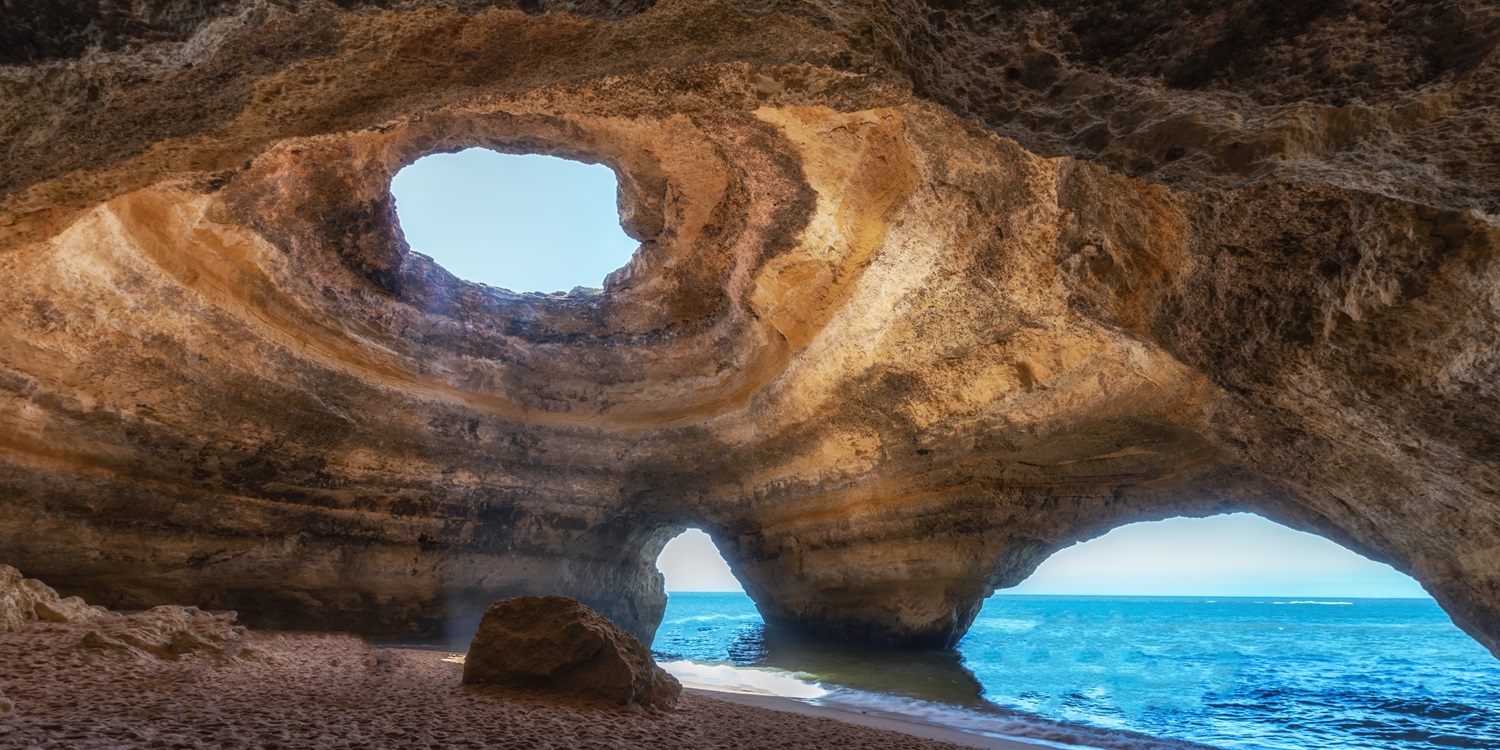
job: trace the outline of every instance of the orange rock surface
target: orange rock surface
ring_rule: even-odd
[[[1467,632],[1500,649],[1500,308],[1496,14],[1481,2],[1351,3],[1336,15],[1315,3],[1270,25],[1274,3],[954,3],[671,0],[643,3],[218,2],[157,2],[152,13],[94,18],[44,9],[4,30],[0,93],[0,545],[4,560],[70,594],[122,609],[174,602],[237,611],[253,625],[466,637],[489,602],[522,593],[571,595],[648,641],[666,601],[654,558],[685,525],[707,529],[769,621],[816,633],[896,645],[951,645],[992,590],[1019,582],[1053,551],[1129,522],[1245,509],[1324,536],[1417,577]],[[621,221],[641,249],[595,293],[520,294],[458,280],[405,244],[388,190],[392,174],[424,154],[475,146],[603,162],[619,175]]]

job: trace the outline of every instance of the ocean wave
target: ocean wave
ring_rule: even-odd
[[[730,615],[716,614],[684,617],[663,622],[662,626],[676,625],[695,622],[754,621],[762,621],[761,615],[757,614]]]
[[[976,621],[973,625],[970,632],[980,632],[993,631],[1011,634],[1021,634],[1035,630],[1040,624],[1039,620],[993,617],[980,621]]]
[[[699,688],[784,697],[802,700],[809,700],[821,697],[828,692],[819,684],[798,679],[786,673],[764,670],[738,668],[728,665],[679,660],[659,664],[686,686]]]
[[[1070,750],[1215,750],[1207,746],[1185,741],[1154,737],[1127,731],[1090,727],[1048,720],[1037,716],[995,707],[988,709],[975,709],[834,687],[823,697],[814,701],[818,705],[945,727],[976,734]]]
[[[747,596],[718,609],[678,606],[667,611],[667,623],[707,615],[679,625],[664,624],[655,646],[662,661],[693,659],[700,665],[728,664],[781,677],[774,685],[736,671],[683,680],[716,689],[794,696],[840,709],[1055,745],[1132,750],[1196,747],[1378,747],[1388,750],[1435,750],[1440,747],[1500,750],[1500,662],[1455,628],[1434,602],[1348,598],[1298,599],[1283,596],[1194,599],[1095,598],[1081,599],[1014,598],[989,602],[956,654],[889,652],[800,641],[759,626]],[[1265,608],[1282,604],[1278,615]]]
[[[1374,706],[1377,710],[1442,720],[1463,718],[1482,712],[1475,707],[1460,703],[1431,700],[1396,699],[1383,701]]]
[[[1206,746],[1189,742],[1151,737],[1131,732],[1067,724],[995,706],[988,709],[977,709],[821,684],[778,671],[737,667],[730,665],[680,660],[660,663],[662,667],[689,687],[783,697],[839,710],[943,727],[981,735],[1015,740],[1067,750],[1213,750]]]

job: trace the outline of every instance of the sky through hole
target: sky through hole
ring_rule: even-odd
[[[1239,513],[1201,519],[1183,518],[1126,525],[1093,540],[1065,549],[1044,562],[1033,576],[1019,586],[998,593],[1013,594],[1157,596],[1255,596],[1389,598],[1427,598],[1418,582],[1385,564],[1374,562],[1321,537],[1290,529],[1253,514]],[[669,542],[658,561],[669,591],[742,591],[708,534],[694,528]]]
[[[460,278],[520,292],[566,292],[575,287],[601,288],[604,277],[627,263],[638,244],[621,229],[616,200],[617,180],[610,168],[539,155],[506,155],[477,147],[453,154],[433,154],[401,170],[391,182],[398,216],[409,245]]]

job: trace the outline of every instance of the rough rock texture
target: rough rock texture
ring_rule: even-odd
[[[664,602],[654,557],[684,525],[708,529],[770,622],[880,644],[946,645],[962,634],[988,592],[1020,581],[1053,551],[1132,521],[1245,509],[1324,536],[1412,574],[1483,644],[1500,650],[1500,58],[1500,14],[1483,2],[938,2],[931,0],[443,3],[148,0],[131,4],[6,5],[0,98],[0,549],[57,587],[120,608],[176,601],[243,612],[252,624],[467,636],[487,602],[523,594],[568,594],[649,641]],[[387,186],[392,174],[421,155],[472,146],[604,162],[619,174],[621,221],[642,247],[597,293],[517,294],[457,280],[404,243]]]
[[[114,616],[106,608],[88,605],[81,597],[61,598],[55,590],[36,579],[27,579],[14,567],[0,564],[0,633],[17,631],[34,622],[64,623],[69,622],[85,622]]]
[[[84,602],[79,596],[63,598],[40,580],[24,578],[16,568],[0,563],[0,636],[16,632],[15,640],[0,639],[0,687],[17,676],[20,662],[36,659],[36,645],[49,639],[63,639],[75,653],[79,649],[130,656],[139,659],[171,660],[209,657],[223,662],[249,654],[241,642],[246,630],[236,625],[234,612],[216,614],[203,612],[194,607],[165,605],[126,615]],[[16,703],[0,691],[0,717],[14,713]],[[75,654],[67,660],[70,666],[89,659]],[[53,661],[47,666],[55,671],[62,665]],[[0,726],[0,738],[7,736],[7,728]]]
[[[84,648],[105,650],[141,658],[174,659],[193,654],[230,658],[241,655],[240,642],[246,630],[236,624],[237,613],[208,613],[193,607],[161,605],[142,612],[121,614],[96,605],[89,605],[80,597],[63,598],[40,580],[23,578],[17,569],[0,563],[0,633],[18,632],[38,623],[71,626],[76,633],[75,641]],[[5,699],[0,694],[0,714],[7,711]]]
[[[81,643],[84,648],[105,650],[140,658],[175,659],[191,655],[221,659],[235,658],[247,654],[240,642],[246,630],[236,624],[237,613],[207,613],[192,607],[162,605],[143,612],[101,619],[95,628],[84,634]]]
[[[516,689],[558,691],[627,706],[667,710],[676,708],[681,687],[677,679],[655,664],[646,646],[602,616],[573,599],[559,596],[526,596],[494,602],[486,611],[464,661],[463,682],[467,684],[496,684]]]

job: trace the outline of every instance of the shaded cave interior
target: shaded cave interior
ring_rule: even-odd
[[[1090,528],[1088,537],[1071,540],[1060,545],[1022,544],[998,561],[996,571],[978,569],[970,581],[880,580],[880,587],[895,586],[917,590],[939,591],[944,608],[955,609],[938,634],[916,637],[887,635],[881,627],[830,632],[826,621],[801,622],[778,614],[775,574],[746,582],[746,569],[757,565],[725,553],[724,549],[739,550],[738,537],[721,537],[709,521],[699,518],[631,531],[624,536],[630,546],[609,557],[622,562],[615,575],[603,577],[607,584],[596,589],[580,578],[566,592],[628,623],[627,627],[649,644],[665,608],[666,589],[651,581],[654,563],[667,543],[689,530],[704,531],[730,566],[730,570],[772,629],[782,655],[801,652],[797,639],[811,634],[814,644],[832,633],[834,642],[950,651],[967,631],[967,627],[988,596],[1019,584],[1050,556],[1133,523],[1177,517],[1146,510],[1135,516],[1113,520],[1114,526]],[[442,624],[443,640],[455,649],[468,642],[493,591],[447,596],[446,618]],[[857,597],[878,611],[884,607],[877,594],[874,599],[864,599],[869,590],[856,583],[848,589],[823,589],[815,596],[844,603]],[[515,155],[537,154],[535,143],[517,147],[492,140],[482,148]],[[641,195],[625,191],[622,183],[618,202],[622,217],[633,216]],[[436,153],[465,153],[481,146],[450,147],[406,160],[408,165]],[[597,156],[580,154],[550,143],[548,153],[564,152],[564,158],[594,160]],[[842,619],[850,616],[848,605],[840,603],[821,617]],[[1015,367],[1023,384],[1030,386],[1035,377],[1024,362]],[[794,605],[799,613],[819,610],[818,603],[802,601]],[[889,613],[864,613],[858,616],[867,621],[889,620]],[[621,602],[619,588],[640,593],[638,598]],[[1244,510],[1217,504],[1212,512],[1228,514]],[[608,278],[604,282],[616,291],[626,286]],[[528,588],[525,593],[546,594],[556,591]],[[1351,553],[1365,557],[1370,551],[1348,548]],[[569,296],[588,295],[592,291],[580,288]],[[645,582],[621,583],[636,576]],[[654,244],[658,237],[647,237],[643,240]],[[500,288],[500,296],[510,292]]]
[[[641,566],[648,578],[654,568],[661,582],[654,591],[649,583],[642,588],[646,596],[628,605],[630,617],[643,623],[645,630],[636,630],[637,635],[649,645],[661,621],[667,598],[673,594],[662,564],[666,546],[692,532],[700,532],[725,564],[735,583],[750,597],[767,628],[756,636],[764,641],[756,649],[767,654],[768,663],[779,664],[795,672],[795,658],[818,659],[810,652],[820,648],[838,649],[839,657],[824,656],[831,664],[856,651],[864,659],[880,660],[880,650],[893,645],[931,651],[952,651],[967,633],[969,622],[959,622],[943,641],[884,643],[859,638],[831,637],[776,617],[781,608],[776,602],[775,583],[762,580],[746,580],[744,570],[757,568],[754,564],[744,565],[723,550],[725,545],[699,521],[660,527],[645,537],[637,555],[654,564]],[[1274,599],[1323,598],[1369,598],[1359,592],[1326,590],[1330,586],[1349,585],[1352,578],[1333,583],[1313,584],[1325,587],[1323,593],[1301,593],[1297,590],[1259,590],[1255,593],[1236,593],[1232,587],[1247,585],[1247,581],[1235,579],[1271,570],[1267,568],[1243,567],[1209,586],[1215,591],[1162,594],[1141,593],[1138,587],[1113,592],[1109,586],[1119,583],[1105,575],[1091,581],[1087,592],[1062,594],[1069,596],[1180,596],[1222,599],[1231,598]],[[1041,565],[1061,554],[1072,557],[1094,545],[1114,531],[1152,522],[1169,520],[1202,521],[1206,517],[1170,516],[1160,518],[1128,519],[1113,527],[1097,529],[1095,535],[1040,554],[1017,569],[1025,569],[1024,573],[997,582],[984,576],[977,601],[962,603],[962,607],[976,613],[992,595],[1016,593],[1011,590],[1028,580]],[[472,635],[486,602],[482,598],[466,603],[454,600],[453,621],[449,623],[444,644],[460,650]],[[1243,545],[1240,553],[1249,552],[1251,565],[1264,565],[1274,559],[1284,548],[1265,544],[1261,538]],[[608,590],[575,590],[568,594],[603,607],[619,608],[620,604]],[[1124,543],[1123,555],[1151,556],[1157,552],[1138,539]],[[1215,561],[1205,554],[1196,564],[1191,555],[1163,555],[1190,567],[1214,568]],[[1378,562],[1332,542],[1351,558],[1369,562]],[[1255,518],[1285,530],[1299,531],[1251,513]],[[1096,559],[1083,568],[1095,573],[1104,573]],[[1244,515],[1228,509],[1207,518]],[[731,588],[711,589],[693,588],[689,592],[728,592]],[[917,589],[933,587],[926,581],[907,582]],[[1178,530],[1173,541],[1180,543],[1188,541],[1184,531]],[[695,558],[711,566],[713,562],[700,550]],[[948,671],[953,670],[947,659],[932,657]],[[1397,578],[1393,576],[1379,580],[1387,589]],[[1326,568],[1330,560],[1326,555],[1318,561]],[[556,592],[537,590],[528,593],[539,595]],[[869,603],[878,608],[885,604],[877,601]],[[1124,561],[1127,567],[1133,560],[1127,557]],[[690,557],[681,557],[678,565]]]
[[[408,56],[348,63],[360,76],[300,76],[266,87],[219,132],[181,135],[166,158],[148,150],[84,173],[15,170],[36,183],[0,217],[6,276],[0,407],[13,430],[0,438],[0,545],[26,574],[97,603],[126,609],[167,602],[240,610],[250,625],[457,638],[492,600],[534,592],[572,595],[648,642],[666,605],[656,556],[687,525],[708,531],[769,624],[876,646],[951,648],[992,591],[1019,583],[1054,551],[1133,521],[1247,510],[1408,572],[1481,644],[1500,650],[1496,363],[1497,232],[1485,214],[1450,196],[1422,201],[1320,179],[1212,174],[1212,179],[1152,182],[1018,141],[923,98],[829,29],[792,17],[665,4],[627,20],[433,11],[404,50],[427,49],[433,29],[483,51],[526,36],[525,71],[571,70],[580,45],[684,33],[698,34],[715,54],[659,69],[624,64],[591,72],[609,85],[531,81],[453,102],[374,93],[483,89],[470,77],[435,81]],[[465,282],[409,248],[389,190],[394,174],[423,156],[473,148],[605,164],[617,174],[619,223],[640,249],[596,291],[528,295]],[[1247,171],[1281,136],[1254,143],[1192,131],[1224,149],[1171,162]],[[343,33],[404,34],[375,12],[350,18]],[[755,50],[785,48],[805,58],[778,62]]]

